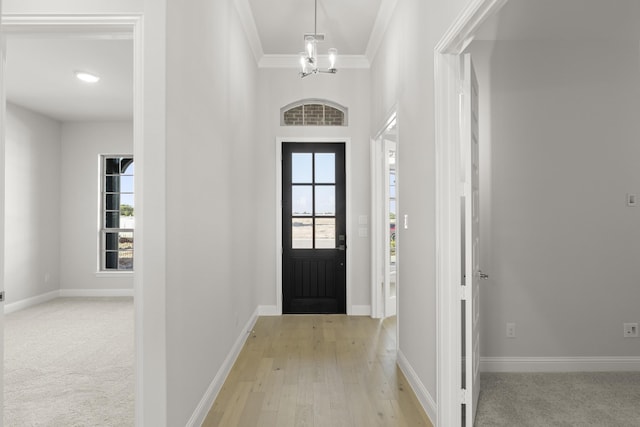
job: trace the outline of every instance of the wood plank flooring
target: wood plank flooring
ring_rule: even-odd
[[[256,324],[205,421],[203,427],[233,426],[250,427],[319,427],[432,426],[405,378],[396,364],[395,317],[382,321],[364,317],[349,317],[342,315],[260,317]]]

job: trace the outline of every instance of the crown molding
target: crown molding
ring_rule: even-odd
[[[398,2],[398,0],[382,0],[380,6],[365,52],[365,55],[369,62],[372,63],[377,53],[384,38],[384,36],[392,18]]]
[[[255,22],[253,14],[248,0],[235,0],[234,2],[241,22],[243,26],[249,43],[255,59],[256,63],[260,63],[261,59],[264,55],[264,51],[261,42]]]
[[[298,55],[277,55],[269,54],[262,56],[258,63],[258,68],[279,68],[284,69],[288,68],[295,69],[300,69],[300,60]],[[370,61],[363,55],[338,55],[337,65],[338,73],[340,69],[370,69]],[[328,55],[319,55],[320,60],[328,63]]]

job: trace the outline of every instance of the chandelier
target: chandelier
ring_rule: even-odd
[[[313,74],[323,73],[334,74],[338,71],[335,66],[337,55],[337,49],[334,48],[328,49],[329,67],[326,69],[319,69],[317,53],[317,43],[323,41],[324,41],[324,34],[317,34],[317,0],[314,0],[315,4],[314,25],[314,34],[305,34],[304,39],[305,47],[305,51],[300,53],[300,62],[301,68],[300,77],[303,78]]]

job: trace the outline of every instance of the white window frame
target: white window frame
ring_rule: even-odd
[[[324,107],[330,107],[343,112],[344,118],[342,125],[334,125],[340,127],[344,127],[348,126],[348,108],[337,103],[329,100],[317,98],[309,98],[296,101],[285,106],[280,109],[280,125],[288,127],[291,126],[319,126],[317,125],[309,125],[305,124],[301,125],[286,125],[284,117],[285,113],[292,109],[302,106],[304,112],[304,105],[321,105]],[[322,126],[329,126],[327,125],[319,125]]]

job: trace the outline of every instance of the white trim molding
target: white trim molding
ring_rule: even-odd
[[[37,305],[54,299],[59,297],[59,291],[56,290],[38,295],[33,297],[27,298],[11,303],[4,305],[4,314],[9,314],[15,312]]]
[[[261,316],[278,316],[282,315],[282,311],[278,309],[278,305],[260,305],[258,308],[258,315]]]
[[[252,51],[256,62],[258,64],[264,55],[263,49],[252,11],[248,0],[235,0],[234,2],[240,19]]]
[[[370,63],[372,63],[379,49],[397,6],[398,0],[382,0],[378,12],[374,25],[369,38],[365,52],[365,56]]]
[[[134,289],[60,289],[59,294],[60,297],[134,297]]]
[[[397,362],[399,367],[407,379],[415,394],[434,426],[438,426],[437,419],[437,405],[433,398],[428,391],[402,352],[398,349],[397,358]]]
[[[461,425],[460,393],[461,389],[461,318],[458,286],[461,282],[460,259],[460,223],[459,192],[461,171],[460,152],[459,101],[460,69],[459,56],[472,40],[482,23],[497,12],[508,0],[472,0],[455,20],[434,49],[435,83],[436,207],[436,285],[437,373],[437,427]]]
[[[481,357],[480,368],[482,372],[601,372],[640,371],[640,357]]]
[[[275,258],[276,266],[276,278],[275,289],[276,295],[277,313],[282,314],[283,310],[282,291],[282,255],[283,251],[281,238],[282,234],[282,146],[284,142],[297,143],[344,143],[345,147],[345,151],[346,207],[346,227],[347,239],[351,235],[352,227],[352,217],[350,199],[352,186],[351,171],[351,137],[277,137],[275,143],[276,197],[275,201],[276,211],[276,254]],[[352,315],[353,306],[351,305],[352,269],[348,267],[353,261],[352,251],[347,250],[347,262],[346,307],[347,315]]]
[[[300,59],[298,55],[281,55],[267,54],[262,56],[258,63],[258,67],[268,69],[268,68],[283,69],[294,69],[298,70],[300,67]],[[341,69],[370,69],[370,63],[365,55],[339,55],[337,64],[338,74]],[[324,55],[318,55],[319,58],[324,61],[328,61],[328,56]]]
[[[234,364],[238,357],[249,335],[253,329],[258,318],[259,308],[257,308],[251,316],[242,330],[224,361],[186,425],[188,427],[197,427],[202,425],[221,389]]]

